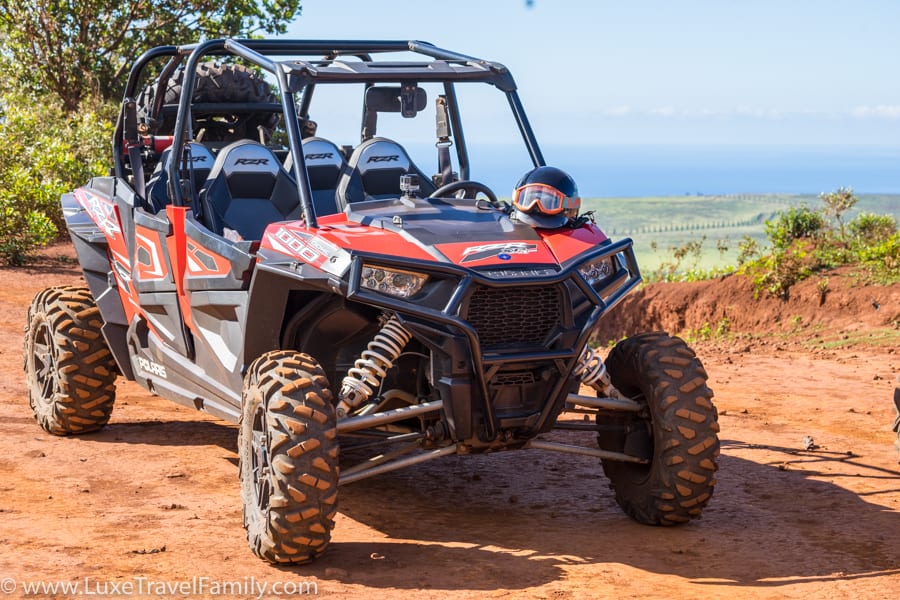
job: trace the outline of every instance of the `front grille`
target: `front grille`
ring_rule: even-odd
[[[522,371],[516,372],[499,373],[493,377],[489,383],[492,385],[502,386],[525,385],[533,384],[535,381],[534,373],[530,371]]]
[[[493,288],[479,286],[474,292],[469,302],[465,318],[476,330],[483,348],[517,345],[542,345],[554,328],[561,324],[563,307],[562,302],[563,296],[558,285],[528,287],[501,287]]]

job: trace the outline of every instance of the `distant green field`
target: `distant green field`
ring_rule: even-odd
[[[630,237],[634,240],[636,256],[643,273],[649,274],[657,270],[662,262],[671,259],[671,249],[705,237],[702,254],[699,260],[686,259],[682,264],[682,270],[694,268],[707,269],[736,264],[737,246],[744,235],[749,235],[762,245],[766,244],[764,223],[778,212],[803,203],[813,208],[822,207],[818,195],[767,195],[739,194],[721,196],[696,196],[584,199],[582,211],[593,210],[597,225],[613,240]],[[874,195],[859,195],[858,205],[845,218],[845,222],[861,211],[881,214],[893,214],[900,222],[900,195]],[[651,245],[655,241],[658,249],[655,253]],[[728,251],[720,251],[718,246],[728,247]]]

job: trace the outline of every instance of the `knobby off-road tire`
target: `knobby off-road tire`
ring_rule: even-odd
[[[647,417],[598,415],[598,441],[602,449],[650,458],[650,465],[603,460],[604,471],[610,480],[617,502],[629,516],[641,523],[656,525],[671,525],[686,522],[699,516],[713,494],[719,449],[717,413],[711,400],[714,393],[707,387],[707,373],[693,351],[679,338],[663,333],[649,333],[628,338],[615,346],[606,360],[613,384],[624,394],[646,405]]]
[[[329,543],[337,508],[339,469],[339,449],[332,396],[324,371],[312,357],[292,351],[275,351],[263,355],[252,363],[245,378],[239,440],[240,477],[245,526],[249,546],[257,556],[274,563],[306,563],[322,554]]]
[[[101,332],[102,318],[88,289],[68,286],[49,288],[37,294],[28,310],[24,346],[24,363],[30,405],[36,419],[43,429],[52,434],[59,435],[86,433],[100,429],[108,422],[114,405],[117,367]]]
[[[241,65],[204,62],[197,65],[197,76],[193,99],[194,103],[275,103],[277,99],[266,81]],[[194,134],[201,128],[205,129],[204,141],[231,141],[244,138],[258,139],[257,127],[262,126],[270,137],[279,119],[279,113],[258,112],[244,115],[194,115]],[[136,100],[139,122],[147,126],[152,134],[173,135],[175,124],[175,114],[153,114],[154,103],[158,92],[158,79],[143,89]],[[169,78],[163,98],[163,104],[177,104],[182,94],[185,69],[181,66]]]

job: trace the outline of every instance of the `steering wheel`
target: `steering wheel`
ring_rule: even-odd
[[[474,199],[479,192],[483,193],[493,205],[498,206],[499,204],[498,199],[494,192],[485,184],[472,180],[460,180],[443,185],[433,192],[429,197],[447,197],[453,195],[464,198],[470,199]],[[458,192],[464,192],[463,196],[457,196]]]

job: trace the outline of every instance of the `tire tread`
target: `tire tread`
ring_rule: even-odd
[[[603,467],[611,482],[617,502],[629,516],[640,522],[655,525],[672,525],[686,522],[699,516],[713,495],[719,448],[717,413],[712,401],[713,393],[707,385],[707,373],[693,351],[679,338],[660,332],[629,337],[615,346],[606,361],[614,386],[630,397],[644,396],[652,419],[654,449],[650,468],[604,460]],[[601,447],[609,448],[609,442],[597,437]]]

